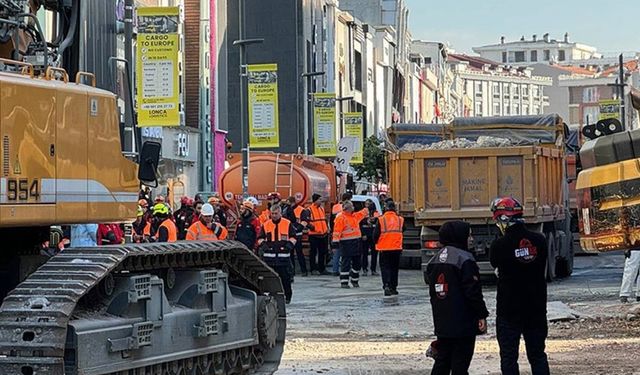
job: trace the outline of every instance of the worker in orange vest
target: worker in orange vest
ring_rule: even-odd
[[[151,242],[177,242],[177,228],[172,219],[172,217],[168,207],[164,202],[160,202],[154,205],[153,210],[154,223],[153,227],[157,228],[153,235],[150,239]]]
[[[378,258],[378,253],[376,250],[373,234],[373,230],[380,215],[374,203],[371,199],[367,199],[365,205],[369,210],[369,215],[360,222],[360,227],[362,234],[362,275],[367,276],[369,265],[369,255],[371,255],[371,275],[375,276],[379,275],[376,271]]]
[[[367,207],[358,212],[354,213],[354,205],[349,199],[342,204],[343,212],[337,216],[334,225],[332,239],[333,246],[340,249],[341,256],[341,260],[340,280],[342,288],[349,288],[349,280],[354,288],[359,287],[359,276],[361,265],[361,255],[362,235],[359,224],[362,219],[369,215]]]
[[[291,250],[294,249],[296,242],[296,234],[295,229],[290,221],[282,217],[282,211],[280,205],[276,204],[270,207],[270,219],[262,225],[261,232],[258,242],[259,244],[258,249],[265,263],[277,272],[280,277],[285,292],[286,304],[290,303],[292,296],[292,288],[291,288],[293,272],[290,259],[291,255]]]
[[[304,277],[308,276],[308,273],[302,247],[302,239],[305,227],[309,219],[309,212],[302,205],[298,203],[295,197],[291,196],[289,198],[281,202],[282,212],[282,216],[290,221],[296,230],[296,243],[295,248],[291,255],[291,260],[294,276],[296,275],[295,266],[297,259],[302,276]]]
[[[334,226],[335,220],[340,213],[342,212],[343,208],[343,202],[347,201],[352,199],[352,193],[348,192],[341,195],[341,201],[333,205],[331,214],[330,219],[330,225],[332,229]],[[341,257],[340,248],[336,248],[332,246],[332,260],[333,276],[339,276],[340,268],[340,261]]]
[[[305,228],[308,232],[308,236],[310,247],[309,261],[311,274],[327,275],[326,267],[328,247],[328,234],[329,234],[327,218],[324,207],[325,199],[319,194],[312,194],[312,204],[308,207],[309,215],[309,220]]]
[[[384,293],[385,296],[397,295],[399,263],[403,244],[404,218],[400,216],[396,213],[396,204],[392,201],[388,199],[385,203],[385,212],[378,220],[374,228],[374,238],[376,246],[376,250],[380,253],[380,261]]]
[[[267,209],[263,210],[259,217],[261,224],[263,224],[270,219],[270,207],[276,204],[279,204],[281,200],[281,195],[277,192],[271,192],[267,197]]]
[[[211,204],[207,203],[202,206],[200,217],[198,221],[191,225],[187,231],[186,240],[212,241],[219,240],[225,240],[228,235],[227,229],[219,223],[214,221],[215,210]]]

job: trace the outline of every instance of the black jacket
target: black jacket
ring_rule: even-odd
[[[178,233],[177,232],[178,240],[185,240],[188,229],[193,222],[193,219],[195,215],[195,211],[193,207],[183,206],[174,213],[174,217]]]
[[[547,286],[545,276],[545,268],[548,256],[548,251],[545,237],[541,234],[527,230],[524,224],[520,223],[507,229],[504,236],[494,241],[490,250],[490,261],[493,267],[498,269],[497,306],[497,316],[513,319],[537,319],[546,321]]]
[[[487,317],[488,313],[483,297],[479,276],[479,269],[472,254],[467,251],[451,246],[447,246],[439,251],[430,261],[427,268],[429,280],[429,289],[436,336],[446,338],[457,338],[474,336],[478,334],[478,321]]]

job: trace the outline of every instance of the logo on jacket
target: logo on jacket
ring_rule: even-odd
[[[519,247],[515,251],[515,255],[516,259],[522,263],[528,263],[533,261],[537,256],[537,248],[532,244],[530,240],[525,238],[520,241]]]
[[[441,263],[445,263],[447,261],[448,257],[448,249],[446,248],[444,248],[439,255],[439,258],[438,258]]]
[[[440,273],[437,278],[437,281],[435,285],[434,284],[434,289],[436,294],[439,299],[443,299],[447,297],[448,291],[448,284],[444,273]]]

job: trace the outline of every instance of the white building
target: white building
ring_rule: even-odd
[[[545,88],[552,85],[552,79],[547,77],[533,76],[531,68],[517,68],[505,66],[499,63],[478,57],[454,54],[450,54],[448,58],[450,65],[454,67],[457,76],[463,80],[464,90],[466,97],[471,98],[471,103],[465,104],[465,115],[470,114],[474,116],[500,116],[523,115],[538,115],[544,112],[545,107],[549,105],[548,97],[544,93]]]
[[[499,44],[487,45],[473,48],[473,51],[482,57],[489,60],[496,61],[515,66],[526,66],[538,63],[547,63],[570,64],[578,63],[581,60],[594,59],[598,59],[603,56],[598,53],[596,48],[588,45],[572,42],[569,39],[569,35],[567,32],[562,40],[550,39],[549,34],[544,34],[541,39],[534,35],[528,40],[523,36],[519,41],[509,42],[505,42],[505,36],[501,37]]]

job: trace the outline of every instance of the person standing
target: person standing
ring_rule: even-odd
[[[640,277],[639,273],[640,269],[640,250],[629,250],[625,252],[625,262],[620,290],[620,299],[622,303],[628,303],[630,298],[634,283],[636,283],[636,289],[635,293],[636,301],[640,303]]]
[[[260,232],[261,224],[254,212],[255,206],[249,199],[245,199],[240,208],[240,218],[239,218],[236,226],[235,239],[236,240],[244,244],[249,250],[255,251]]]
[[[376,242],[374,239],[374,228],[376,225],[378,217],[380,216],[373,201],[367,198],[365,205],[369,211],[369,215],[360,221],[360,227],[362,234],[362,272],[363,276],[367,276],[369,265],[369,253],[371,256],[371,275],[374,276],[378,275],[376,271],[377,265],[378,253],[375,246]]]
[[[497,198],[491,205],[493,217],[503,236],[493,242],[490,249],[490,263],[497,271],[498,278],[497,293],[497,316],[496,321],[497,337],[500,349],[502,375],[519,375],[518,359],[520,338],[524,337],[527,356],[533,375],[546,375],[550,373],[545,347],[545,342],[548,332],[546,307],[547,303],[547,286],[545,274],[548,252],[546,241],[542,234],[530,231],[526,228],[523,217],[523,206],[512,197]]]
[[[132,231],[133,229],[132,238],[134,243],[148,242],[150,236],[151,230],[151,223],[146,220],[144,216],[146,212],[139,206],[137,211],[137,215],[136,219],[132,224]]]
[[[110,224],[99,224],[98,227],[96,239],[98,245],[116,245],[124,243],[124,233],[119,224],[112,223]]]
[[[340,276],[341,288],[349,288],[349,280],[351,284],[354,288],[359,288],[359,276],[361,265],[361,254],[362,234],[360,230],[359,224],[362,219],[368,215],[368,208],[362,210],[354,213],[354,206],[352,202],[348,200],[342,204],[343,212],[337,216],[333,231],[332,242],[335,248],[340,250],[341,257],[340,261],[341,265]]]
[[[281,196],[280,193],[276,192],[271,192],[267,197],[267,208],[264,210],[262,212],[259,216],[260,222],[263,224],[270,219],[270,207],[276,204],[279,204],[281,200]]]
[[[186,240],[191,241],[208,241],[225,240],[228,235],[227,229],[219,223],[214,221],[215,210],[214,210],[213,206],[207,203],[203,205],[199,221],[191,225],[188,230],[186,236]]]
[[[328,248],[328,228],[327,219],[324,207],[324,198],[319,194],[312,194],[312,203],[309,208],[310,216],[308,227],[308,232],[310,247],[309,261],[311,274],[319,274],[324,275],[328,274],[326,270],[326,260]]]
[[[435,334],[438,339],[431,345],[436,347],[437,351],[431,375],[467,375],[475,347],[476,335],[485,333],[487,328],[486,320],[488,313],[483,297],[478,266],[472,253],[469,252],[469,243],[472,239],[469,224],[461,221],[452,221],[442,224],[439,233],[439,241],[443,247],[430,261],[427,266],[427,272],[429,280],[429,291],[433,317]]]
[[[220,198],[217,196],[213,196],[208,199],[208,203],[211,204],[214,210],[214,220],[219,223],[226,228],[227,226],[227,219],[226,212],[223,206],[222,206]]]
[[[380,253],[380,263],[382,276],[384,295],[386,296],[397,295],[399,264],[402,252],[404,223],[404,218],[400,216],[396,213],[396,207],[394,201],[387,201],[385,204],[385,212],[377,221],[373,230],[373,240],[376,248]]]
[[[270,218],[262,225],[260,237],[258,241],[259,245],[259,250],[264,261],[268,265],[276,271],[280,277],[284,290],[287,304],[291,302],[292,294],[292,268],[290,260],[291,250],[295,247],[296,239],[295,229],[289,220],[282,218],[282,213],[280,205],[275,204],[270,207]]]
[[[286,214],[283,209],[283,216],[293,223],[296,229],[296,243],[294,252],[291,255],[292,266],[295,274],[295,264],[297,259],[301,274],[304,278],[308,276],[307,268],[302,246],[302,238],[305,231],[309,231],[305,228],[307,228],[309,221],[310,214],[308,209],[303,208],[303,206],[297,203],[296,198],[292,196],[287,199],[288,204]]]
[[[174,220],[176,224],[178,231],[178,240],[184,240],[186,237],[187,231],[190,226],[194,221],[195,211],[193,205],[193,200],[186,196],[181,197],[181,207],[174,212]]]
[[[334,227],[336,218],[342,213],[343,209],[343,203],[351,200],[352,194],[348,192],[341,195],[341,201],[337,203],[332,206],[332,210],[330,218],[330,226],[333,232]],[[341,251],[340,247],[332,247],[332,268],[334,276],[339,276],[340,272]]]
[[[97,246],[97,238],[98,224],[79,224],[77,225],[72,225],[70,237],[71,237],[71,247],[93,247]]]
[[[172,219],[170,211],[168,207],[165,203],[160,202],[155,204],[153,207],[153,221],[151,233],[154,233],[150,239],[151,242],[177,242],[177,228]]]

